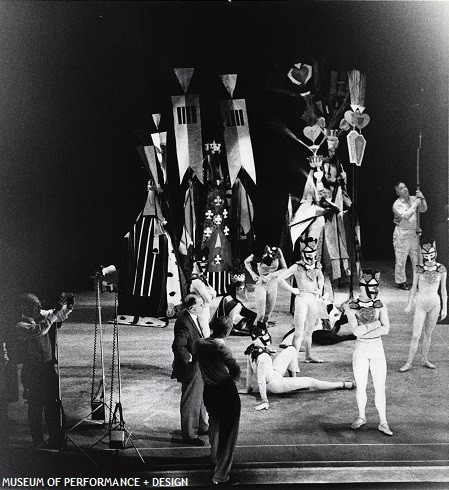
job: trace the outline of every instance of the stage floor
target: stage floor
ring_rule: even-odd
[[[438,325],[435,329],[429,358],[437,367],[436,371],[421,367],[419,350],[412,370],[406,373],[397,372],[406,360],[410,340],[412,315],[403,312],[409,293],[394,288],[393,263],[370,263],[382,271],[380,298],[388,305],[391,324],[390,334],[383,338],[388,367],[387,382],[387,417],[395,436],[387,437],[377,430],[378,420],[371,379],[368,390],[367,425],[355,432],[349,425],[357,416],[354,391],[301,392],[284,396],[270,396],[270,410],[258,412],[253,409],[259,399],[254,395],[242,395],[241,423],[233,471],[243,484],[336,484],[385,482],[386,486],[407,481],[406,488],[418,488],[424,482],[437,486],[449,481],[449,336],[448,325]],[[170,378],[172,358],[173,319],[166,328],[119,326],[122,394],[121,400],[126,426],[132,434],[132,441],[144,459],[144,464],[133,447],[117,452],[109,450],[107,432],[103,426],[89,419],[95,316],[95,292],[78,293],[75,311],[59,332],[59,344],[62,397],[68,428],[87,418],[70,433],[67,452],[33,451],[26,421],[26,404],[21,400],[9,406],[11,440],[9,448],[0,449],[0,477],[126,476],[140,478],[141,487],[151,487],[156,477],[188,478],[188,485],[209,485],[212,473],[209,461],[209,445],[200,448],[184,445],[181,440],[179,408],[180,384]],[[302,375],[328,380],[353,380],[351,362],[354,341],[330,346],[314,346],[316,354],[326,362],[322,364],[300,363]],[[104,292],[101,297],[104,328],[107,400],[110,404],[110,374],[113,326],[105,322],[113,317],[113,295]],[[288,312],[290,295],[280,287],[274,315],[276,324],[270,328],[275,349],[284,334],[291,328],[292,317]],[[243,376],[246,371],[245,349],[250,338],[231,336],[227,343],[241,364]],[[348,297],[344,289],[337,293],[337,304]],[[77,445],[85,450],[96,465],[80,452]],[[117,401],[116,378],[113,407]]]

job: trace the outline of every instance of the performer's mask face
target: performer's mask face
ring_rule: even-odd
[[[378,296],[379,288],[379,283],[373,279],[368,283],[361,285],[365,288],[366,294],[370,299],[374,299]]]
[[[302,253],[303,261],[307,264],[311,265],[315,263],[316,259],[316,250],[312,251],[303,251]]]
[[[274,253],[275,255],[276,248],[273,247],[273,248],[267,246],[263,255],[262,256],[262,261],[265,265],[269,266],[271,265],[274,258]]]
[[[435,249],[435,251],[428,253],[422,253],[423,261],[426,264],[431,264],[435,262],[437,254]]]
[[[270,345],[272,339],[270,334],[264,323],[258,322],[258,324],[253,326],[251,333],[251,337],[255,345],[263,346]]]

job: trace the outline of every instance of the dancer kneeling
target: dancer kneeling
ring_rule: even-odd
[[[351,381],[328,382],[308,377],[296,377],[299,372],[297,350],[291,345],[272,358],[272,352],[267,348],[271,343],[271,337],[266,328],[262,328],[258,326],[253,329],[252,335],[253,343],[249,345],[245,352],[247,356],[247,367],[246,388],[240,393],[249,393],[253,391],[253,387],[257,386],[261,397],[262,403],[256,406],[254,410],[268,410],[269,406],[267,393],[274,394],[288,393],[300,390],[326,390],[351,389],[355,388],[355,383]],[[287,370],[291,377],[283,377]]]
[[[295,303],[294,322],[295,332],[292,342],[298,353],[303,339],[305,344],[305,361],[322,363],[323,361],[311,356],[312,333],[318,320],[318,298],[322,295],[324,283],[324,277],[321,269],[321,265],[316,261],[317,245],[317,240],[310,237],[304,240],[300,239],[301,260],[279,275],[278,282],[295,295]],[[295,289],[285,280],[292,276],[295,278],[297,286]]]
[[[257,314],[245,307],[243,303],[239,299],[238,295],[243,296],[245,289],[245,283],[241,281],[237,281],[228,287],[228,292],[221,300],[212,318],[211,323],[212,325],[219,317],[224,317],[228,318],[232,321],[233,327],[230,334],[239,335],[250,335],[252,326],[256,319]]]
[[[422,357],[421,362],[423,366],[434,370],[436,366],[428,361],[428,354],[430,346],[432,333],[438,319],[444,319],[447,315],[447,297],[446,280],[447,272],[445,266],[436,262],[436,258],[437,254],[435,242],[425,240],[421,242],[421,249],[423,260],[423,267],[417,264],[412,287],[410,291],[408,304],[405,309],[408,314],[411,310],[414,299],[416,303],[413,321],[413,333],[410,345],[408,359],[405,365],[400,368],[401,373],[410,370],[412,362],[418,348],[418,344],[424,326],[424,336],[422,346]],[[439,288],[441,293],[442,305],[438,293]]]
[[[351,425],[351,429],[358,429],[367,422],[365,412],[367,400],[367,391],[368,373],[371,372],[375,394],[375,403],[380,419],[378,430],[387,435],[394,435],[388,425],[386,417],[386,403],[385,388],[387,368],[381,335],[388,335],[390,326],[387,308],[380,300],[376,299],[378,295],[380,272],[376,270],[364,269],[359,282],[361,293],[358,299],[345,304],[345,311],[350,325],[354,334],[357,338],[353,355],[353,372],[357,384],[356,393],[356,399],[358,410],[358,417]]]

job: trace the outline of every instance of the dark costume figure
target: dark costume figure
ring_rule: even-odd
[[[44,444],[42,428],[42,412],[44,414],[49,434],[48,448],[61,449],[64,444],[64,431],[62,426],[61,409],[59,394],[59,381],[55,366],[49,332],[53,324],[57,322],[63,322],[71,312],[74,303],[73,296],[62,296],[54,310],[42,310],[39,299],[33,294],[22,295],[22,320],[15,325],[23,364],[21,376],[23,387],[27,394],[28,406],[28,420],[31,434],[35,448]]]
[[[212,318],[211,323],[213,323],[220,317],[224,317],[228,318],[232,321],[233,327],[230,334],[239,335],[250,335],[251,329],[256,320],[257,314],[245,307],[241,300],[238,298],[238,294],[243,294],[245,290],[245,283],[243,282],[237,281],[228,286],[228,292],[221,300]]]
[[[182,299],[181,283],[184,282],[181,272],[178,267],[177,254],[173,245],[173,234],[169,233],[169,223],[171,216],[167,198],[164,191],[166,187],[166,173],[165,158],[156,159],[156,154],[165,156],[165,145],[157,147],[149,146],[137,148],[150,177],[147,188],[148,192],[145,207],[138,217],[131,231],[125,236],[126,244],[126,261],[121,269],[122,280],[120,286],[118,311],[121,316],[130,315],[130,323],[137,323],[139,317],[148,317],[159,318],[174,317],[180,311]]]
[[[359,282],[361,294],[357,299],[346,304],[345,310],[349,323],[354,334],[357,338],[353,355],[353,370],[356,383],[356,398],[358,410],[358,417],[351,425],[352,429],[358,429],[367,422],[365,412],[367,400],[367,386],[369,371],[372,376],[375,394],[375,404],[379,415],[380,423],[377,429],[388,436],[394,435],[388,425],[386,417],[386,399],[385,390],[387,367],[381,336],[389,334],[390,325],[387,308],[380,300],[376,299],[378,295],[380,272],[375,270],[364,269]]]
[[[209,282],[219,295],[224,293],[229,282],[229,273],[232,268],[232,257],[230,235],[231,227],[230,213],[226,193],[226,179],[223,174],[220,159],[220,145],[214,142],[206,145],[207,159],[206,173],[207,177],[207,198],[201,246],[201,254],[206,256],[207,260],[207,272]]]
[[[184,308],[178,316],[174,326],[174,340],[172,346],[174,357],[172,378],[182,383],[181,400],[180,406],[182,439],[186,443],[200,446],[205,444],[197,436],[207,431],[208,427],[207,415],[202,396],[204,386],[199,367],[196,352],[196,344],[198,340],[204,337],[198,318],[204,303],[200,296],[193,294],[188,294],[184,301]]]
[[[221,317],[211,324],[212,333],[210,338],[198,340],[196,348],[198,361],[204,383],[204,402],[209,415],[209,436],[211,447],[211,460],[215,467],[212,481],[216,484],[230,482],[229,474],[233,460],[238,433],[241,407],[240,399],[235,383],[240,375],[240,367],[230,350],[225,346],[225,339],[229,334],[233,324],[229,319]]]
[[[412,287],[410,291],[408,303],[404,311],[408,313],[412,310],[412,304],[415,303],[415,310],[413,320],[413,330],[408,359],[405,365],[400,368],[401,373],[410,370],[415,355],[417,351],[419,342],[423,330],[424,328],[424,336],[422,346],[422,357],[421,362],[423,366],[431,369],[435,369],[435,365],[428,361],[428,354],[430,347],[432,333],[439,317],[442,321],[447,315],[447,292],[446,285],[447,271],[444,265],[436,262],[437,252],[435,242],[429,241],[423,241],[421,245],[421,250],[424,266],[418,265],[417,264]],[[441,301],[438,293],[439,289],[441,294]]]

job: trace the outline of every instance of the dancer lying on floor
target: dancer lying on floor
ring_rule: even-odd
[[[239,393],[250,393],[257,386],[260,394],[262,403],[256,406],[254,410],[268,410],[269,406],[267,393],[274,394],[288,393],[301,390],[323,390],[354,389],[355,383],[351,381],[341,381],[335,382],[323,381],[309,377],[297,377],[299,371],[297,350],[291,345],[272,358],[272,352],[268,347],[271,343],[271,337],[266,328],[260,328],[260,323],[253,329],[252,336],[253,341],[245,351],[247,358],[247,367],[246,388]],[[287,370],[290,377],[283,377]]]
[[[431,342],[431,336],[436,324],[438,318],[443,319],[447,316],[447,297],[446,280],[447,272],[445,266],[436,262],[437,252],[435,242],[423,240],[421,243],[421,249],[423,260],[423,266],[417,265],[414,276],[412,287],[410,291],[408,303],[404,311],[408,313],[411,311],[413,302],[415,301],[415,311],[413,321],[413,332],[409,350],[409,355],[406,364],[400,368],[401,373],[410,370],[412,362],[418,348],[418,344],[424,327],[424,336],[422,344],[422,355],[421,362],[423,366],[431,369],[435,369],[435,365],[428,361],[428,354]],[[441,302],[438,293],[439,289],[441,294]]]
[[[358,417],[351,425],[351,429],[358,429],[366,423],[365,409],[367,401],[367,391],[368,375],[371,371],[375,395],[375,403],[379,416],[380,422],[378,430],[389,436],[394,435],[388,425],[386,417],[386,399],[385,390],[387,367],[385,355],[381,336],[389,333],[390,325],[387,308],[380,300],[376,299],[378,295],[380,272],[376,270],[363,269],[359,282],[361,294],[357,299],[345,304],[345,312],[352,330],[357,338],[353,355],[353,372],[357,384],[356,393],[356,399],[358,410]]]
[[[233,327],[231,331],[231,335],[250,335],[252,326],[256,319],[257,314],[245,307],[243,303],[240,301],[239,296],[243,295],[245,290],[245,283],[241,281],[237,281],[228,286],[226,295],[221,300],[211,320],[211,324],[219,318],[224,317],[228,318],[232,321]]]

